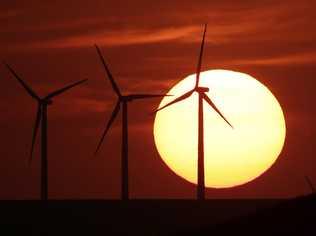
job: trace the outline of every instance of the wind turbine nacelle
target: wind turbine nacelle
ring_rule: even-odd
[[[196,92],[202,93],[209,92],[209,88],[205,87],[197,87],[196,90]]]
[[[47,100],[44,102],[48,105],[52,105],[53,103],[53,101],[51,100]]]
[[[133,101],[133,97],[129,95],[125,96],[124,95],[122,100],[124,100],[126,102],[132,102]]]

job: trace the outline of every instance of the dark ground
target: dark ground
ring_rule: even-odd
[[[301,227],[299,219],[306,221],[311,219],[306,217],[314,206],[315,196],[308,196],[289,200],[267,199],[214,200],[209,200],[202,202],[191,200],[132,200],[128,202],[113,200],[60,200],[44,202],[36,201],[0,201],[0,235],[95,235],[213,235],[223,235],[246,231],[252,229],[259,229],[251,234],[256,236],[258,232],[271,232],[270,225],[289,223],[292,228]],[[287,222],[288,218],[293,220]]]
[[[199,202],[194,200],[132,200],[128,202],[124,202],[115,200],[87,200],[83,201],[60,200],[44,202],[34,201],[0,201],[0,217],[2,229],[16,234],[49,235],[149,235],[154,235],[167,234],[182,231],[193,230],[223,222],[227,220],[251,213],[263,208],[272,207],[282,200],[208,200],[203,202]]]
[[[270,208],[260,210],[243,217],[236,218],[220,224],[219,225],[203,227],[198,230],[191,231],[180,235],[258,235],[301,235],[316,235],[316,195],[312,193],[312,195],[300,197],[281,202],[275,206]]]

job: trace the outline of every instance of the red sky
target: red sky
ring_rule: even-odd
[[[315,85],[316,33],[314,29],[316,1],[263,1],[190,1],[176,0],[167,2],[137,1],[82,1],[26,1],[2,0],[0,6],[0,55],[41,95],[69,83],[85,78],[90,79],[87,83],[55,99],[49,111],[49,193],[51,198],[118,198],[120,187],[120,118],[107,137],[97,158],[92,157],[103,128],[115,102],[115,96],[104,74],[93,44],[99,44],[119,85],[124,92],[147,92],[162,93],[187,75],[194,73],[202,30],[202,24],[209,23],[203,66],[203,70],[218,68],[234,70],[250,74],[269,87],[283,107],[287,124],[287,136],[284,149],[279,159],[269,171],[251,183],[235,188],[223,190],[208,189],[207,194],[209,198],[289,197],[309,193],[309,189],[304,180],[304,175],[309,175],[316,185],[315,159],[313,148],[316,144],[314,137],[315,127],[312,123],[315,119],[314,91]],[[38,145],[34,161],[30,167],[27,163],[36,108],[36,104],[14,80],[5,68],[0,66],[0,85],[2,90],[0,102],[0,138],[1,142],[0,159],[0,199],[21,199],[38,198],[40,181]],[[130,143],[130,190],[132,198],[194,198],[196,187],[173,174],[161,160],[155,147],[152,133],[153,117],[148,114],[158,105],[159,100],[134,102],[130,107]]]

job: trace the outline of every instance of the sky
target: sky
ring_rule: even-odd
[[[94,47],[95,42],[100,46],[114,76],[123,93],[142,92],[164,93],[184,77],[195,72],[198,53],[204,23],[209,23],[202,70],[225,69],[247,73],[256,78],[270,89],[282,106],[286,121],[287,133],[284,149],[276,163],[264,174],[250,183],[231,189],[207,189],[207,198],[284,198],[306,194],[311,192],[303,177],[307,175],[316,183],[314,147],[316,143],[314,136],[315,130],[315,87],[316,33],[314,29],[315,1],[302,0],[274,1],[270,0],[254,1],[247,0],[239,1],[226,0],[220,1],[126,1],[117,0],[35,1],[2,0],[0,4],[0,59],[9,63],[28,84],[41,96],[70,83],[87,78],[88,82],[54,99],[53,105],[49,107],[48,145],[49,173],[49,197],[60,199],[115,199],[120,197],[120,117],[114,124],[106,139],[98,156],[93,158],[93,153],[114,105],[116,98],[106,77]],[[11,76],[5,67],[0,65],[0,112],[0,187],[0,199],[38,199],[40,191],[40,166],[38,141],[33,162],[29,166],[28,161],[36,109],[36,103]],[[145,101],[134,101],[129,108],[130,194],[132,198],[195,198],[196,187],[174,174],[161,160],[154,144],[153,133],[154,116],[150,114],[159,104],[159,99]]]

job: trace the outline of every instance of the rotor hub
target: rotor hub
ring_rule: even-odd
[[[43,103],[47,105],[51,105],[53,102],[53,101],[49,99],[50,100],[43,99],[45,100],[42,100]]]
[[[196,90],[196,92],[202,93],[209,92],[209,88],[205,87],[198,87],[194,90]]]
[[[134,100],[133,99],[130,95],[125,95],[127,96],[122,96],[122,100],[126,102],[130,102]]]

